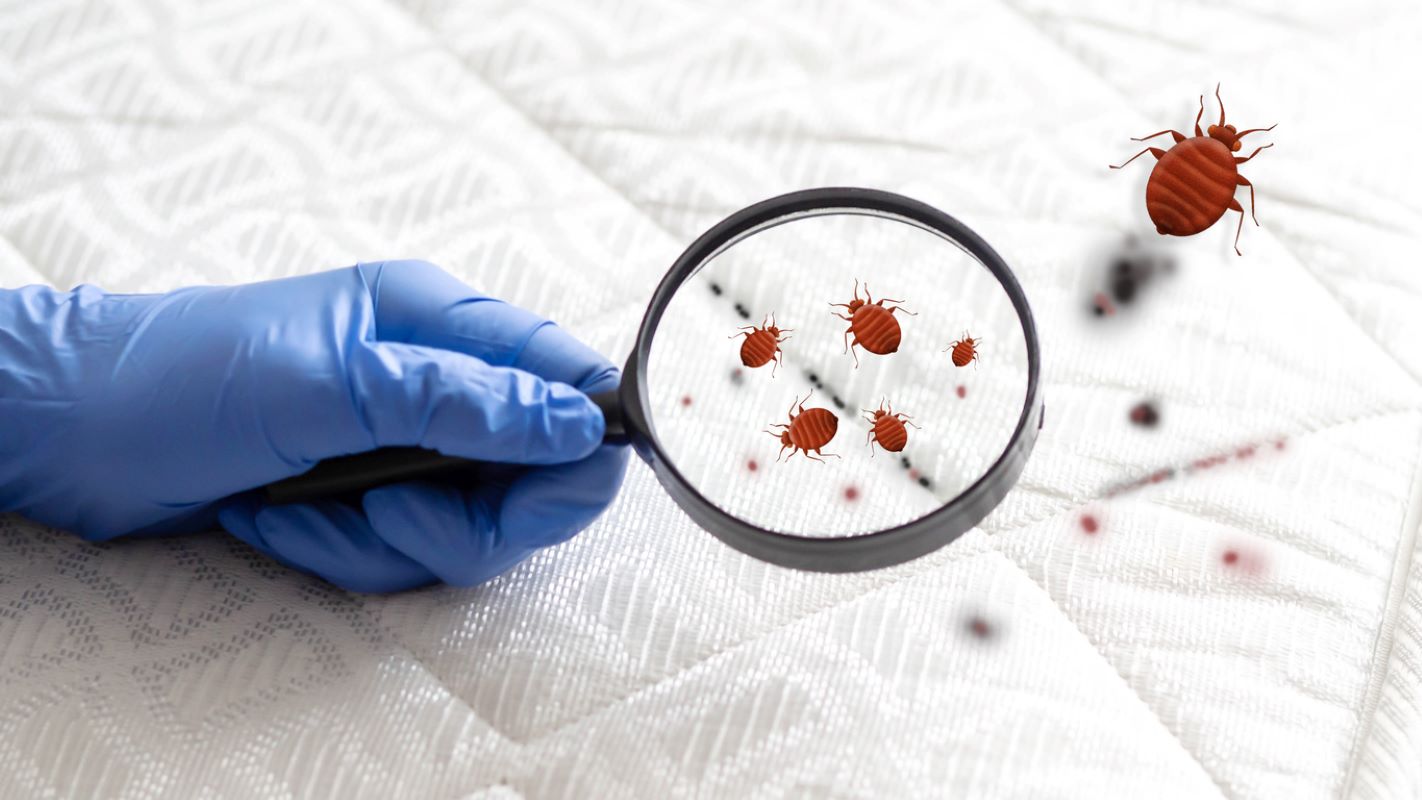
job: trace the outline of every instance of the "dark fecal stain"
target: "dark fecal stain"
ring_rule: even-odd
[[[741,304],[737,303],[735,306],[735,309],[738,315],[745,319],[749,319],[750,315],[749,311]]]
[[[1159,424],[1160,416],[1158,408],[1152,403],[1148,401],[1144,401],[1131,408],[1129,418],[1132,423],[1142,427],[1153,428]]]
[[[908,457],[904,456],[900,459],[903,467],[907,468],[911,467],[911,463]]]
[[[919,477],[918,481],[919,485],[926,488],[930,486],[931,482],[927,477]]]
[[[1099,522],[1094,516],[1087,514],[1080,517],[1080,524],[1083,531],[1088,535],[1095,535],[1099,529]]]
[[[840,409],[845,409],[845,404],[843,400],[838,396],[832,396],[832,401],[835,406]]]
[[[710,289],[714,295],[720,296],[722,293],[722,289],[719,284],[713,282],[710,285]]]
[[[739,368],[734,368],[730,374],[730,379],[733,384],[738,385],[742,384],[744,380],[744,376],[743,371]]]

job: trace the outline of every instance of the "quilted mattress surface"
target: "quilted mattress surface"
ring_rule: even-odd
[[[853,184],[899,191],[945,209],[981,232],[1019,273],[1042,328],[1047,424],[1020,484],[989,518],[950,547],[892,570],[821,576],[766,566],[727,548],[692,524],[637,462],[616,504],[587,532],[475,590],[437,588],[390,596],[353,595],[278,566],[223,533],[96,546],[16,517],[0,517],[0,797],[202,797],[1037,796],[1374,798],[1422,795],[1422,346],[1422,164],[1415,156],[1422,8],[1405,0],[1313,6],[1284,0],[928,3],[478,0],[0,0],[0,282],[145,291],[288,276],[382,258],[426,257],[487,292],[546,314],[611,357],[622,358],[655,282],[690,240],[730,211],[785,190]],[[1279,126],[1245,172],[1258,188],[1260,227],[1245,225],[1242,259],[1230,251],[1235,217],[1171,249],[1178,266],[1113,316],[1087,313],[1112,251],[1129,233],[1156,240],[1140,200],[1149,166],[1107,171],[1137,149],[1128,137],[1190,124],[1197,97],[1220,81],[1233,122]],[[1149,396],[1162,412],[1154,429],[1129,424],[1130,408]]]

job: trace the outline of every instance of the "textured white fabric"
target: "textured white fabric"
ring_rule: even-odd
[[[892,570],[840,577],[792,573],[745,559],[692,526],[637,464],[615,506],[594,528],[481,589],[354,596],[278,567],[223,534],[95,546],[12,517],[0,519],[0,796],[224,797],[969,796],[1395,797],[1422,794],[1422,477],[1422,287],[1418,161],[1405,150],[1417,130],[1419,8],[1403,0],[1310,9],[1296,3],[1075,2],[714,4],[612,0],[585,2],[9,0],[0,4],[0,280],[141,291],[296,274],[378,257],[429,257],[485,290],[547,314],[609,355],[624,354],[653,283],[692,237],[732,209],[781,191],[826,184],[867,184],[921,197],[972,224],[1019,270],[1044,332],[1047,426],[1020,486],[981,527],[944,551]],[[1278,126],[1274,148],[1249,164],[1264,227],[1244,230],[1242,260],[1229,251],[1234,218],[1179,246],[1176,275],[1108,325],[1084,315],[1106,252],[1127,231],[1150,231],[1140,200],[1149,165],[1104,169],[1135,151],[1127,137],[1190,124],[1198,94],[1219,79],[1234,123]],[[1155,432],[1126,425],[1126,411],[1143,395],[1159,397],[1165,418]],[[1106,487],[1170,467],[1178,476],[1105,501]],[[1096,536],[1082,534],[1082,513],[1100,520]],[[1183,468],[1225,452],[1225,464]]]

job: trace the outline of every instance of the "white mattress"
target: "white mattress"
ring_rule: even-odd
[[[0,281],[143,291],[298,274],[380,257],[428,257],[487,291],[548,314],[610,356],[623,355],[655,280],[696,233],[739,206],[791,188],[851,183],[904,192],[944,208],[981,232],[1019,270],[1044,335],[1047,426],[1020,486],[980,528],[945,550],[890,571],[824,577],[765,566],[726,548],[689,522],[638,463],[613,508],[591,530],[480,589],[355,596],[278,567],[224,534],[96,546],[13,517],[0,518],[0,796],[212,797],[975,796],[1390,797],[1422,794],[1422,472],[1422,282],[1415,102],[1422,10],[1401,0],[1313,12],[1285,0],[1198,6],[1174,0],[944,4],[745,3],[728,10],[686,0],[557,2],[12,0],[0,3]],[[1197,95],[1221,80],[1233,122],[1278,126],[1274,148],[1249,164],[1264,227],[1244,230],[1241,259],[1228,252],[1234,218],[1177,248],[1181,268],[1132,310],[1097,324],[1083,313],[1108,249],[1128,231],[1150,231],[1140,200],[1149,165],[1104,169],[1134,151],[1127,137],[1191,122]],[[1260,451],[1106,500],[1108,486],[1252,444]],[[1127,410],[1143,396],[1158,397],[1164,418],[1155,432],[1128,426]],[[967,631],[974,616],[993,628],[984,642]],[[1081,533],[1083,513],[1101,521],[1095,537]]]

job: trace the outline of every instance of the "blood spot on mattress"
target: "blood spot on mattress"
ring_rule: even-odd
[[[734,368],[730,374],[730,379],[733,384],[739,386],[744,382],[744,374],[741,368]]]
[[[956,388],[956,393],[957,397],[961,398],[965,398],[967,391],[965,385],[960,384]]]
[[[1098,533],[1100,527],[1099,522],[1095,516],[1090,514],[1085,514],[1080,517],[1079,521],[1082,531],[1087,535],[1094,535]]]
[[[687,407],[691,406],[693,401],[691,395],[685,395],[680,398],[680,403],[683,407]]]
[[[909,476],[911,480],[918,480],[920,477],[920,473],[918,469],[912,468],[909,472]]]
[[[1113,315],[1116,310],[1114,305],[1108,295],[1103,292],[1098,292],[1093,296],[1092,309],[1093,313],[1099,317]]]
[[[1254,578],[1262,575],[1266,572],[1267,566],[1264,554],[1253,547],[1246,544],[1233,544],[1220,552],[1219,559],[1225,570],[1238,575]]]
[[[845,500],[849,502],[856,502],[860,495],[859,489],[852,485],[845,488],[843,494]]]
[[[746,469],[751,472],[756,472],[759,467],[758,462],[754,459],[749,459],[746,463]]]
[[[976,639],[985,641],[989,639],[993,636],[994,631],[991,625],[984,619],[980,616],[974,615],[969,617],[966,623],[966,630]]]
[[[1149,401],[1143,401],[1132,408],[1129,415],[1130,421],[1135,425],[1152,429],[1158,425],[1160,417],[1157,407]]]

